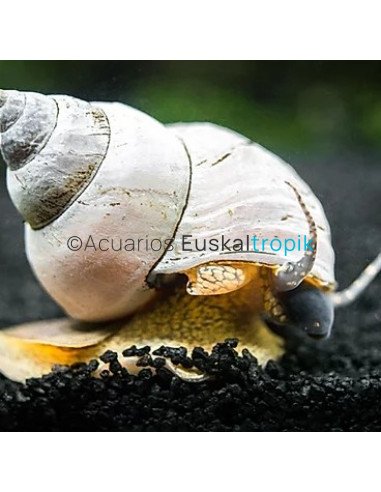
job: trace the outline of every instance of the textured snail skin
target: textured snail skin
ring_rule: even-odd
[[[142,364],[137,364],[139,357],[126,355],[125,349],[132,346],[141,347],[149,346],[152,359],[160,355],[155,351],[164,346],[186,348],[190,357],[194,347],[201,347],[209,352],[216,343],[232,337],[239,339],[238,351],[247,350],[257,358],[259,364],[264,364],[270,359],[275,360],[284,353],[284,340],[270,331],[266,324],[255,313],[261,306],[261,294],[259,290],[253,295],[252,286],[248,286],[223,296],[204,297],[187,295],[183,286],[153,300],[149,310],[142,310],[130,319],[96,325],[80,323],[70,319],[48,320],[25,324],[0,331],[0,371],[11,379],[22,382],[31,377],[38,377],[48,373],[54,365],[66,365],[98,359],[107,351],[111,350],[117,353],[119,362],[132,373],[138,373],[142,368]],[[165,366],[184,379],[196,381],[206,376],[195,367],[176,365],[167,357]],[[101,363],[98,372],[108,368],[108,364]]]

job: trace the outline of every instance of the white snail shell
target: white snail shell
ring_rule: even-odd
[[[27,222],[25,228],[26,250],[32,268],[47,291],[72,317],[84,320],[104,320],[116,318],[133,312],[153,296],[154,291],[147,288],[145,278],[163,253],[152,251],[134,251],[124,254],[111,250],[101,253],[89,250],[75,253],[68,249],[67,242],[71,236],[105,238],[114,237],[143,238],[147,235],[163,240],[172,236],[184,208],[189,182],[189,160],[182,142],[157,121],[139,111],[118,103],[89,104],[67,96],[47,96],[9,91],[4,93],[0,116],[2,132],[2,154],[8,166],[7,178],[10,195]],[[19,101],[24,99],[26,103],[23,111]],[[38,104],[41,109],[37,114],[34,109]]]
[[[181,246],[182,237],[187,234],[202,240],[224,236],[237,239],[255,235],[260,238],[273,237],[297,239],[298,235],[309,234],[304,214],[287,182],[297,188],[318,227],[317,257],[310,275],[322,286],[334,287],[334,258],[328,222],[321,205],[310,189],[291,167],[272,153],[232,131],[209,124],[179,124],[166,127],[145,114],[120,103],[88,103],[66,96],[51,96],[3,90],[0,94],[0,125],[2,154],[8,166],[8,186],[11,197],[27,223],[25,232],[27,256],[37,276],[50,295],[74,318],[91,321],[114,319],[132,313],[153,297],[154,290],[147,287],[147,277],[153,278],[159,274],[186,272],[189,268],[213,261],[242,261],[270,265],[280,265],[300,259],[301,251],[295,251],[287,255],[244,251],[228,253],[222,251],[184,252]],[[85,238],[91,235],[100,238],[126,237],[136,241],[147,236],[163,241],[174,236],[174,248],[164,251],[143,250],[122,254],[112,249],[106,252],[82,251],[74,253],[67,248],[69,237]]]
[[[302,249],[304,236],[309,237],[308,223],[292,189],[287,183],[293,184],[301,195],[316,224],[318,231],[318,242],[316,259],[310,274],[322,285],[334,287],[335,283],[334,268],[334,253],[331,243],[330,227],[321,204],[310,188],[290,166],[277,156],[263,147],[232,131],[209,123],[182,123],[171,125],[170,129],[184,141],[192,160],[192,184],[186,209],[176,233],[173,249],[168,251],[153,271],[157,273],[165,274],[177,272],[181,262],[181,269],[186,270],[199,264],[218,261],[243,261],[271,265],[281,265],[285,263],[298,261],[303,253],[296,248],[285,255],[283,248],[275,254],[265,243],[265,252],[246,251],[198,251],[194,248],[191,252],[183,252],[182,238],[191,235],[203,246],[203,241],[221,237],[239,239],[246,245],[248,236],[257,236],[259,245],[262,239],[278,237],[281,241],[292,239],[297,244],[300,235]]]

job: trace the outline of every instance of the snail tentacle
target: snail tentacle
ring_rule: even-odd
[[[315,222],[296,187],[287,181],[286,184],[292,188],[296,196],[306,218],[309,226],[309,234],[311,238],[311,249],[307,248],[302,258],[296,262],[287,262],[277,269],[273,277],[275,288],[280,292],[292,290],[299,286],[312,269],[315,262],[317,250],[317,231]]]
[[[345,289],[341,291],[331,294],[332,299],[335,307],[343,307],[348,305],[355,301],[364,291],[370,284],[374,280],[381,270],[381,251],[376,258],[367,266],[353,283]]]

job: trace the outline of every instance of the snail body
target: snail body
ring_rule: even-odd
[[[264,148],[231,130],[207,123],[182,123],[165,126],[141,112],[119,103],[89,103],[67,96],[51,96],[13,91],[0,91],[0,131],[2,156],[7,166],[7,182],[10,195],[25,221],[26,255],[40,283],[72,319],[62,322],[32,324],[7,330],[0,334],[0,370],[16,379],[42,374],[55,363],[85,361],[100,354],[108,347],[120,352],[131,343],[146,344],[154,348],[163,345],[192,347],[202,345],[209,348],[222,337],[240,337],[241,347],[260,354],[260,362],[279,357],[283,350],[283,342],[271,330],[281,331],[285,327],[300,329],[315,338],[328,337],[334,318],[334,308],[354,300],[381,270],[381,254],[349,288],[335,293],[334,258],[329,225],[321,203],[292,167]],[[166,245],[164,249],[134,248],[127,252],[112,248],[101,250],[92,247],[74,252],[68,247],[68,239],[80,240],[94,236],[99,241],[126,236],[135,244],[148,237]],[[275,249],[269,247],[269,240],[298,242],[302,236],[309,239],[309,248]],[[251,249],[247,236],[256,237],[262,244],[262,249]],[[214,246],[220,237],[233,243],[226,249]],[[191,240],[190,249],[184,249],[184,238]],[[75,322],[103,322],[103,326]],[[214,247],[199,247],[208,243]]]
[[[129,318],[100,324],[82,323],[69,318],[28,323],[0,331],[0,371],[11,379],[24,382],[27,378],[41,376],[50,372],[53,366],[66,365],[97,359],[100,363],[96,374],[108,368],[108,364],[102,361],[102,354],[110,350],[117,353],[119,363],[131,373],[136,374],[145,366],[155,370],[155,359],[165,360],[167,368],[185,380],[194,381],[202,380],[205,376],[197,366],[172,362],[170,355],[171,349],[178,348],[190,360],[194,347],[201,347],[209,353],[217,342],[230,338],[240,340],[236,350],[240,352],[245,349],[255,356],[259,364],[264,364],[270,359],[278,359],[284,352],[284,342],[282,338],[271,331],[255,312],[262,304],[260,292],[254,299],[249,285],[226,295],[214,296],[192,296],[186,293],[183,284],[161,292],[150,304],[149,309],[142,310]],[[168,356],[162,347],[169,347]],[[129,350],[132,347],[137,347],[141,351]]]

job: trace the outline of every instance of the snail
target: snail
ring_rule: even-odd
[[[304,330],[313,338],[328,338],[334,321],[334,309],[356,299],[381,269],[380,253],[353,284],[342,292],[336,292],[333,251],[329,224],[321,204],[309,187],[288,164],[266,149],[233,131],[208,123],[179,123],[165,126],[144,113],[120,103],[89,103],[72,97],[3,90],[0,94],[0,119],[1,153],[7,168],[7,185],[10,196],[25,221],[26,254],[32,268],[43,287],[68,315],[68,319],[31,323],[0,331],[0,372],[18,381],[48,373],[53,365],[87,361],[110,349],[120,353],[130,345],[150,346],[152,355],[162,346],[211,349],[214,343],[231,337],[239,339],[238,350],[249,349],[261,363],[280,357],[284,351],[282,328]],[[167,360],[168,366],[184,378],[202,378],[198,370],[180,368]],[[136,370],[137,354],[127,353],[125,364],[130,370]],[[127,238],[132,248],[114,247],[112,239]],[[306,248],[288,248],[281,245],[299,244],[306,237]],[[253,237],[262,244],[262,248],[251,247]],[[71,246],[74,238],[81,245],[76,252]],[[155,241],[161,248],[145,247]],[[90,248],[81,247],[91,238]]]

